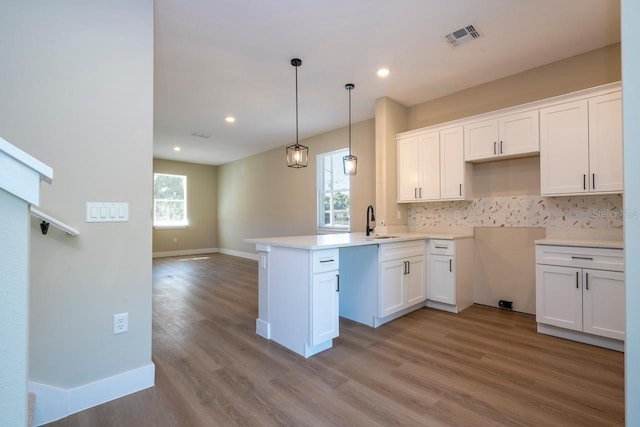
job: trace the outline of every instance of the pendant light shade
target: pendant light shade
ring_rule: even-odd
[[[351,150],[351,90],[355,87],[353,83],[349,83],[344,86],[349,91],[349,125],[348,129],[349,135],[349,154],[343,157],[343,169],[345,175],[355,175],[357,171],[357,157],[352,155]]]
[[[298,127],[298,89],[297,68],[302,65],[301,59],[297,58],[291,59],[291,64],[295,69],[295,86],[296,108],[296,143],[287,147],[286,148],[286,158],[288,167],[295,168],[302,168],[307,166],[308,160],[308,147],[299,144]]]

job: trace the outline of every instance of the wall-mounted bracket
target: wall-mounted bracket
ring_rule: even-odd
[[[40,228],[43,235],[46,235],[48,231],[49,225],[50,223],[43,221],[40,224]]]

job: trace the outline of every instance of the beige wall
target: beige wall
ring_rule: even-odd
[[[149,0],[132,2],[86,2],[78,0],[56,3],[31,1],[2,3],[0,7],[0,55],[2,62],[0,77],[0,131],[5,139],[54,168],[54,179],[52,185],[42,184],[40,209],[78,229],[80,236],[70,237],[51,227],[44,237],[36,221],[31,220],[29,376],[31,380],[65,389],[73,388],[151,364],[151,200],[153,101],[153,2]],[[89,202],[129,202],[129,221],[120,223],[85,223],[85,203]],[[113,314],[129,312],[129,333],[113,336]]]
[[[286,167],[285,146],[221,166],[218,170],[218,219],[220,226],[218,231],[219,247],[231,253],[236,252],[255,253],[255,246],[244,242],[245,238],[317,234],[316,193],[316,154],[348,147],[348,128],[341,128],[300,142],[310,148],[308,168],[296,169]],[[352,153],[358,157],[358,172],[351,179],[351,231],[364,231],[367,205],[375,203],[374,120],[369,120],[352,125]]]
[[[187,176],[187,210],[189,227],[181,229],[153,229],[153,255],[168,255],[176,251],[184,251],[204,249],[216,249],[218,245],[217,228],[217,167],[213,166],[182,162],[159,159],[153,159],[153,172]]]
[[[621,77],[620,44],[616,44],[589,52],[529,70],[481,85],[466,89],[451,95],[409,107],[408,122],[408,129],[415,129],[508,107],[551,97],[615,81],[620,81]]]

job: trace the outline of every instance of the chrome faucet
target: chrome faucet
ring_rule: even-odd
[[[366,233],[366,237],[370,236],[370,233],[375,230],[374,229],[370,227],[370,221],[375,221],[374,210],[373,206],[370,204],[367,208],[367,214]]]

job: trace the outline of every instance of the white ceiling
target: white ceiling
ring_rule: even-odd
[[[222,164],[295,141],[295,71],[289,59],[299,56],[304,64],[298,68],[300,140],[348,125],[348,93],[343,86],[352,81],[352,123],[374,117],[374,100],[385,95],[407,106],[414,105],[528,69],[615,43],[620,41],[620,0],[214,0],[156,0],[155,50],[154,157],[214,165]],[[444,40],[444,35],[472,23],[482,36],[478,39],[453,50]],[[389,67],[392,73],[385,80],[376,76],[376,69]],[[234,115],[238,121],[231,125],[224,121],[225,115]],[[211,134],[209,138],[194,137],[193,132]],[[173,151],[175,144],[182,148],[181,152]]]

